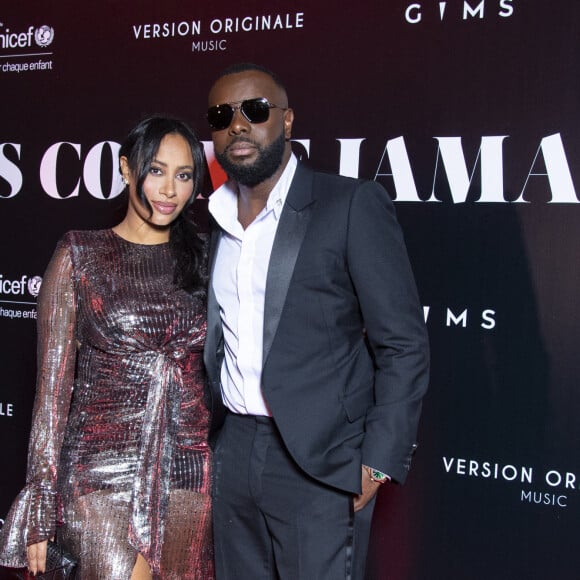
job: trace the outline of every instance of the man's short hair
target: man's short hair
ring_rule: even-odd
[[[216,78],[215,82],[226,76],[250,71],[254,71],[261,72],[269,76],[279,88],[286,92],[286,88],[278,76],[270,70],[264,66],[249,62],[243,62],[231,65],[224,69],[220,75]]]

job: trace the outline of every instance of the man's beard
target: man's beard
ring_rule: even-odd
[[[227,150],[222,153],[216,153],[216,158],[228,176],[241,184],[249,187],[253,187],[263,182],[272,176],[281,165],[286,143],[285,135],[282,131],[280,136],[267,147],[263,147],[259,146],[248,138],[242,137],[236,140],[235,143],[244,142],[252,143],[258,150],[258,157],[255,162],[249,165],[238,164],[229,161],[226,154]]]

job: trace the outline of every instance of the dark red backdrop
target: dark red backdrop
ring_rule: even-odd
[[[295,115],[296,151],[318,168],[381,180],[396,199],[426,314],[433,350],[433,374],[420,434],[420,449],[407,486],[386,490],[378,501],[370,559],[369,579],[577,578],[580,562],[575,529],[580,514],[579,407],[579,291],[580,207],[576,185],[580,168],[578,67],[580,7],[576,1],[475,0],[358,2],[338,6],[318,2],[262,1],[207,3],[180,1],[126,3],[109,0],[95,3],[11,3],[0,10],[0,232],[0,434],[0,519],[23,482],[27,436],[34,385],[34,276],[41,276],[57,239],[67,230],[111,226],[121,205],[114,180],[116,144],[141,116],[160,111],[185,117],[206,141],[211,140],[204,118],[206,92],[217,72],[233,62],[252,60],[274,69],[286,81]],[[204,202],[199,202],[200,221],[204,220]]]

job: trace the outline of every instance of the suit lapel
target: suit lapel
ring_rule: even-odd
[[[273,245],[269,263],[266,285],[264,311],[263,352],[263,365],[266,361],[278,326],[296,261],[310,220],[313,199],[312,190],[313,172],[299,164],[294,177],[281,215]]]

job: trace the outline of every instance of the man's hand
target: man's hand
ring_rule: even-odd
[[[47,551],[47,540],[39,543],[29,545],[27,548],[28,570],[34,575],[45,572]]]
[[[372,480],[364,467],[362,467],[362,491],[361,495],[354,495],[354,512],[358,511],[364,508],[369,501],[375,496],[381,484]]]

